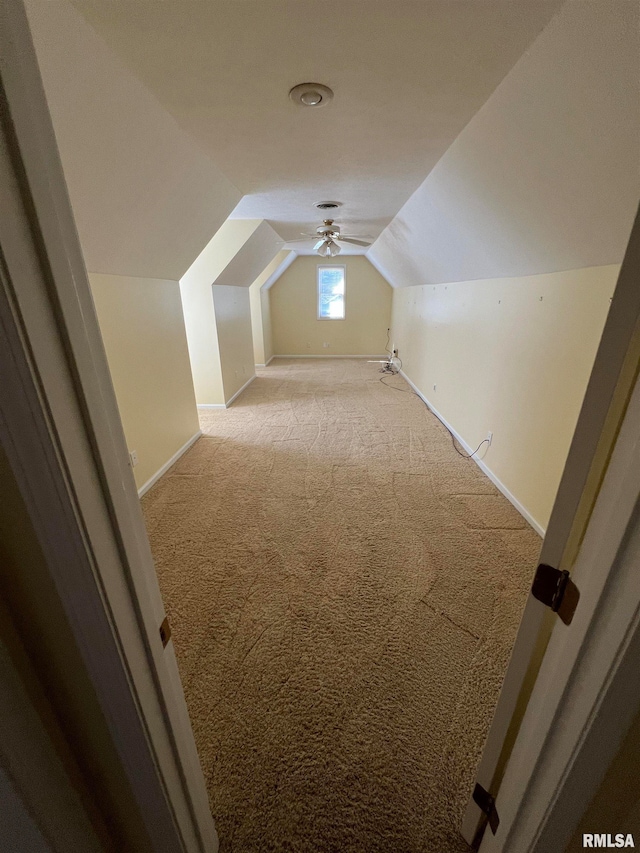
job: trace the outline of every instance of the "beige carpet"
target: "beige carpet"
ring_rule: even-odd
[[[454,453],[449,435],[418,398],[383,387],[376,365],[346,360],[274,360],[228,410],[213,410],[202,417],[204,435],[142,501],[201,761],[224,853],[333,853],[445,853],[468,850],[457,833],[540,546],[539,538],[475,465]],[[399,376],[384,381],[408,388]]]

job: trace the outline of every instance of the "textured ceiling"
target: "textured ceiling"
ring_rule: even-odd
[[[321,217],[313,208],[314,202],[329,198],[345,202],[336,218],[345,231],[379,235],[560,6],[560,0],[367,0],[357,2],[293,0],[218,0],[207,2],[129,0],[119,4],[100,0],[75,0],[74,4],[111,47],[244,195],[234,216],[266,219],[283,238],[291,239],[319,224]],[[292,85],[311,80],[329,85],[336,94],[331,104],[319,109],[298,108],[287,97]],[[312,242],[295,247],[310,252]]]
[[[75,218],[87,268],[94,273],[176,280],[180,278],[234,209],[241,195],[191,135],[185,132],[77,12],[65,2],[44,2],[33,0],[26,7]]]
[[[640,84],[638,72],[640,8],[634,0],[570,0],[463,131],[367,255],[394,286],[522,276],[617,263],[622,260],[640,196]]]

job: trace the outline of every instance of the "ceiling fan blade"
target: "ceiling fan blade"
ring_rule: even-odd
[[[307,242],[311,239],[314,239],[310,237],[302,237],[300,238],[296,238],[289,240],[280,240],[276,242],[279,244],[286,244],[298,242]],[[316,236],[318,235],[314,235],[314,237]]]
[[[371,242],[367,242],[362,240],[357,239],[348,237],[336,237],[335,239],[341,242],[346,242],[352,244],[366,247],[371,245]]]

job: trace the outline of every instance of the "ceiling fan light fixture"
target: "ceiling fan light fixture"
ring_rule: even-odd
[[[308,107],[319,107],[324,106],[333,98],[333,94],[332,90],[323,84],[311,83],[303,83],[295,86],[290,90],[289,95],[290,99],[295,103],[301,106]]]
[[[324,239],[318,242],[314,248],[317,254],[323,257],[334,257],[340,253],[341,247],[331,239]]]

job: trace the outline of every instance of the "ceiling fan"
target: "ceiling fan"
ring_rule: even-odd
[[[359,235],[353,235],[345,236],[341,235],[340,226],[334,224],[334,220],[330,219],[326,219],[321,226],[317,228],[315,233],[311,233],[301,232],[303,236],[294,240],[282,241],[287,243],[296,242],[302,242],[312,238],[319,238],[314,248],[315,252],[324,257],[332,257],[337,255],[341,252],[340,242],[366,247],[371,245],[370,237],[364,239]]]

